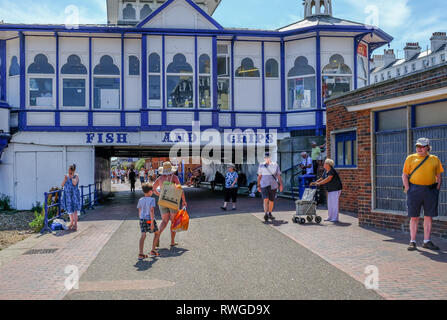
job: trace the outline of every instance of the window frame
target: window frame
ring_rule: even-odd
[[[168,73],[169,64],[174,63],[174,58],[178,55],[183,55],[188,64],[188,60],[185,54],[181,53],[177,53],[173,55],[171,63],[167,64],[165,66],[165,76],[164,83],[166,89],[164,93],[166,104],[166,110],[192,110],[196,109],[196,103],[195,98],[196,100],[195,84],[196,76],[194,71],[194,67],[192,65],[192,71],[189,73]],[[192,79],[191,85],[192,93],[191,102],[191,106],[185,107],[170,107],[169,105],[168,78],[171,77],[191,77]]]
[[[227,68],[227,74],[225,75],[221,75],[217,74],[217,84],[216,82],[217,90],[217,105],[216,107],[219,111],[224,112],[231,112],[232,110],[232,83],[233,79],[232,75],[235,71],[236,70],[232,70],[231,57],[230,45],[227,43],[218,43],[218,46],[224,46],[227,48],[226,53],[219,53],[219,49],[217,55],[217,60],[220,58],[224,58],[226,62]],[[228,81],[228,109],[221,109],[219,106],[219,80]]]
[[[199,92],[197,93],[198,95],[198,106],[196,106],[196,109],[208,110],[212,109],[213,105],[213,94],[214,96],[213,87],[213,79],[212,81],[213,67],[211,57],[210,55],[206,53],[201,53],[203,54],[198,55],[198,61],[195,62],[198,63],[198,88]],[[210,105],[208,106],[202,107],[201,96],[201,88],[200,81],[202,77],[205,77],[209,79],[210,87],[210,95],[209,93]],[[200,59],[205,55],[208,57],[210,65],[209,71],[211,71],[209,73],[203,72],[200,71]]]
[[[94,111],[101,110],[121,110],[122,108],[122,100],[121,98],[123,93],[122,90],[122,86],[121,79],[123,70],[123,66],[119,66],[115,64],[115,60],[113,56],[109,54],[103,54],[99,59],[99,63],[93,68],[92,77],[92,86],[91,90],[92,100],[92,108]],[[118,79],[119,84],[119,88],[118,90],[119,94],[118,101],[118,107],[102,107],[102,106],[98,108],[95,107],[95,80],[98,79]],[[117,67],[119,72],[119,74],[118,75],[114,74],[106,74],[108,75],[100,74],[96,74],[94,70],[95,70],[97,66],[101,64],[101,59],[106,56],[109,56],[112,60],[113,61],[113,65]]]
[[[147,95],[148,109],[159,109],[163,108],[163,94],[162,81],[163,83],[162,76],[162,69],[161,56],[159,52],[150,52],[148,55],[148,67],[146,71],[147,73]],[[150,78],[151,76],[155,76],[159,77],[159,88],[160,86],[159,95],[160,99],[159,100],[151,99],[150,96],[150,91],[151,93],[150,87],[151,83]],[[154,72],[150,71],[150,57],[155,54],[158,56],[159,66],[159,72]],[[156,101],[158,102],[152,105],[150,103]]]
[[[334,159],[335,163],[335,168],[342,169],[353,169],[358,168],[358,155],[357,130],[349,130],[342,132],[338,132],[334,133],[335,149],[335,155]],[[351,149],[352,164],[346,165],[347,158],[347,154],[346,149],[347,143],[350,143]],[[339,152],[340,152],[338,144],[343,141],[343,164],[338,163],[339,157]]]
[[[334,78],[338,78],[336,77],[343,78],[350,78],[350,89],[346,92],[352,91],[354,86],[354,74],[351,68],[345,63],[345,59],[343,55],[338,53],[334,54],[332,54],[329,58],[329,63],[322,67],[321,72],[321,88],[323,103],[325,99],[329,99],[333,96],[324,97],[324,89],[323,91],[324,79],[325,77]],[[336,74],[324,73],[324,69],[331,64],[331,59],[336,55],[337,55],[341,56],[343,60],[343,64],[347,66],[351,72],[350,74],[343,74],[345,73]]]
[[[41,53],[36,53],[32,61],[26,68],[26,84],[27,88],[26,97],[26,108],[31,110],[48,109],[56,109],[57,102],[56,97],[56,69],[53,65],[49,60],[48,55]],[[31,106],[31,94],[30,85],[31,79],[52,79],[52,100],[51,105],[39,106]],[[46,57],[47,63],[51,65],[53,69],[54,73],[30,73],[28,72],[31,65],[35,63],[35,60],[38,55],[42,55]]]
[[[60,109],[64,110],[83,109],[88,108],[89,106],[90,89],[89,85],[89,71],[86,67],[87,72],[86,74],[74,74],[62,73],[62,69],[68,62],[68,58],[73,54],[67,55],[66,64],[60,65],[59,76],[59,105]],[[85,80],[85,102],[84,106],[64,106],[63,101],[64,103],[64,88],[63,86],[64,80]],[[86,68],[85,64],[82,63],[82,59],[80,55],[74,54],[78,56],[82,65]]]

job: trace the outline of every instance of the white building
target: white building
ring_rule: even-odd
[[[390,42],[393,38],[378,28],[332,17],[332,0],[304,1],[305,20],[272,31],[225,29],[210,16],[221,1],[206,0],[130,1],[108,0],[108,25],[82,25],[75,29],[60,25],[0,24],[1,87],[0,123],[3,133],[0,137],[0,193],[10,196],[15,207],[28,210],[35,201],[42,201],[44,191],[60,184],[69,164],[76,163],[83,185],[102,180],[108,189],[110,158],[119,152],[120,156],[132,157],[141,152],[167,152],[174,142],[165,135],[176,128],[191,131],[192,121],[200,121],[202,129],[278,130],[280,140],[306,132],[324,138],[326,118],[324,99],[369,84],[368,62],[373,50]],[[296,164],[294,159],[283,159],[279,156],[283,171]]]
[[[447,48],[447,36],[446,32],[435,32],[431,38],[431,48],[427,50],[423,51],[419,44],[420,43],[408,43],[404,49],[404,58],[398,60],[393,49],[385,49],[383,55],[374,55],[371,65],[371,84],[373,84],[403,76],[430,68],[442,64],[446,62]]]

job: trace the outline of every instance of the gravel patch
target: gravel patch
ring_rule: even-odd
[[[8,247],[29,237],[34,233],[29,226],[29,223],[34,220],[34,214],[31,212],[10,212],[6,213],[0,213],[0,251]]]

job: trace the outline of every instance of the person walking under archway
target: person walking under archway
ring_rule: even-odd
[[[159,198],[160,194],[158,190],[159,187],[161,189],[164,184],[173,184],[177,186],[181,186],[179,179],[175,174],[177,168],[172,166],[171,162],[165,162],[162,168],[158,169],[161,175],[155,182],[153,186],[153,191]],[[160,237],[163,232],[167,226],[169,222],[173,223],[175,217],[179,210],[175,210],[159,205],[160,212],[162,216],[162,222],[160,226]],[[175,241],[176,232],[171,231],[171,248],[179,245]],[[186,201],[185,194],[183,191],[182,195],[183,207],[187,207],[187,203]]]

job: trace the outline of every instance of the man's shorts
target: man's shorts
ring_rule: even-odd
[[[269,187],[261,188],[262,199],[267,200],[272,201],[272,202],[276,200],[277,193],[277,189],[272,190],[271,186],[267,186]]]
[[[177,214],[179,210],[177,209],[178,210],[167,208],[168,207],[159,206],[160,213],[162,216],[166,214]]]
[[[150,220],[147,220],[143,219],[141,220],[140,221],[140,228],[142,233],[149,233],[151,234],[156,232],[159,231],[158,226],[156,220],[153,221],[154,225],[154,231],[151,230],[151,224],[147,222],[150,222]]]
[[[408,216],[414,218],[420,217],[421,213],[421,209],[424,208],[424,216],[431,217],[438,217],[439,190],[435,187],[425,186],[410,184],[410,188],[408,191],[407,196]]]

